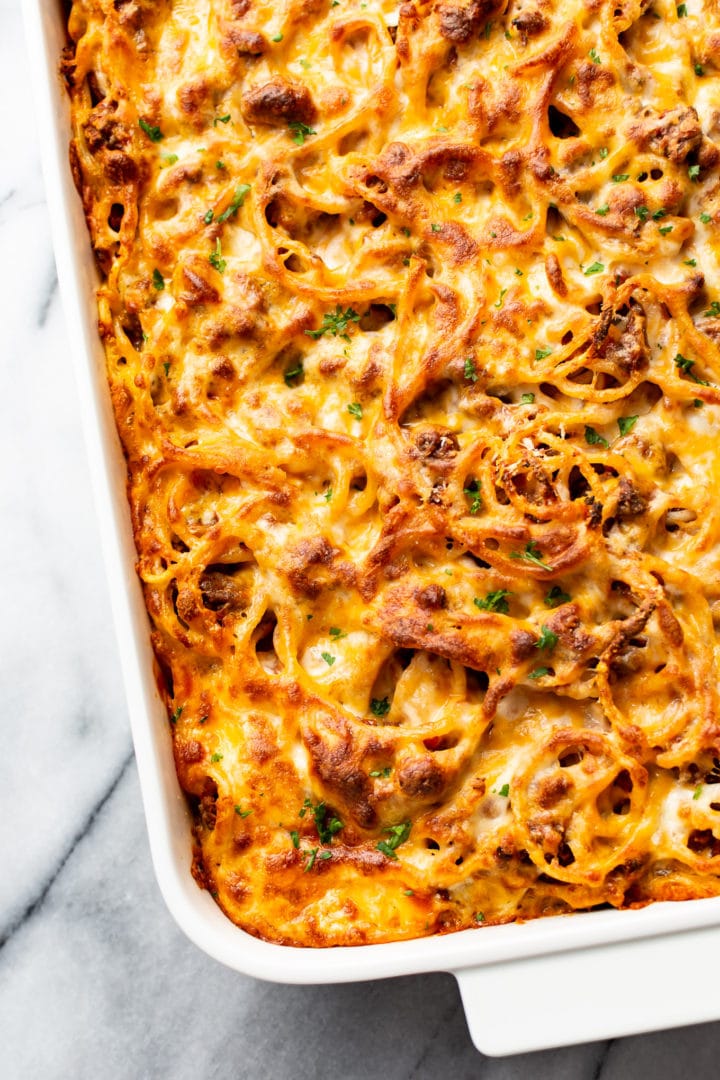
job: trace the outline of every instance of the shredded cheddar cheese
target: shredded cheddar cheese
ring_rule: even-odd
[[[125,455],[138,560],[180,781],[195,811],[195,876],[237,925],[274,942],[316,946],[386,941],[577,910],[720,894],[720,739],[717,630],[720,613],[720,76],[719,1],[431,0],[74,0],[63,66],[74,114],[71,159],[102,277],[97,303],[113,404]]]

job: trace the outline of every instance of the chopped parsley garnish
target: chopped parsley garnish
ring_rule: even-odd
[[[678,369],[688,375],[691,380],[700,385],[708,386],[711,384],[706,380],[702,379],[695,375],[692,369],[695,365],[695,361],[686,358],[679,353],[674,357],[674,362]]]
[[[388,841],[382,840],[377,843],[376,848],[388,857],[393,859],[397,859],[396,850],[402,843],[406,841],[410,833],[412,826],[410,820],[393,826],[383,830],[390,835]]]
[[[531,392],[521,394],[521,404],[533,404],[535,400],[535,393]]]
[[[329,636],[335,640],[338,640],[347,636],[347,632],[343,631],[340,627],[329,627]]]
[[[215,250],[210,254],[209,259],[210,264],[220,273],[223,273],[227,265],[226,261],[222,256],[222,250],[219,236],[216,240]]]
[[[230,122],[231,118],[231,114],[228,113],[222,116],[215,117],[213,120],[213,127],[216,127],[218,123],[226,124]]]
[[[530,672],[528,677],[531,679],[538,679],[547,675],[550,673],[550,669],[547,667],[539,667]]]
[[[707,317],[716,317],[720,316],[720,302],[716,301],[712,301],[709,308],[703,313]]]
[[[645,206],[635,207],[635,213],[638,218],[642,221],[646,221],[649,215],[649,209]]]
[[[497,793],[502,797],[509,797],[509,784],[507,783],[501,787]]]
[[[664,208],[660,208],[653,212],[652,217],[655,221],[659,220],[667,215],[667,210]]]
[[[595,210],[596,215],[605,216],[609,213],[609,206],[607,203],[600,207]]]
[[[203,218],[204,224],[209,224],[213,222],[214,216],[214,211],[210,208],[205,214]]]
[[[619,183],[627,181],[629,178],[629,174],[613,174],[612,179],[613,183]]]
[[[594,47],[590,49],[588,54],[593,62],[596,64],[601,64],[601,58]]]
[[[179,159],[178,155],[173,153],[162,155],[164,162],[169,166],[174,165]]]
[[[323,497],[327,503],[330,502],[333,496],[333,491],[332,486],[325,491]]]
[[[696,181],[698,180],[700,173],[700,167],[697,163],[689,166],[688,171],[688,175],[691,180]]]
[[[317,133],[314,129],[299,121],[293,121],[288,124],[293,141],[298,145],[303,145],[307,136],[313,135]]]
[[[160,291],[164,290],[165,286],[165,282],[163,276],[157,268],[153,269],[152,281],[153,285],[156,290]]]
[[[607,147],[601,147],[598,152],[601,160],[606,159],[609,152]]]
[[[390,766],[387,766],[382,769],[373,770],[369,772],[369,776],[375,778],[381,777],[384,778],[388,778],[391,774],[392,770]]]
[[[700,221],[704,224],[709,224],[711,220],[711,216],[706,213],[701,213],[699,216]]]
[[[290,833],[291,840],[294,848],[299,849],[300,845],[299,833],[295,830],[291,830]]]
[[[494,305],[496,308],[500,308],[502,305],[504,296],[507,292],[507,288],[503,288],[500,292],[498,300],[496,301]]]
[[[603,272],[605,268],[603,264],[598,261],[595,261],[588,267],[583,271],[585,276],[590,276],[599,273]]]
[[[518,267],[516,267],[514,273],[518,276],[524,276],[522,270]]]
[[[636,414],[635,416],[623,417],[618,418],[617,422],[619,430],[621,436],[627,435],[634,427],[639,417]]]
[[[180,717],[183,711],[184,706],[178,706],[169,719],[172,724],[176,724]]]
[[[324,800],[315,805],[310,798],[306,798],[299,812],[299,817],[304,818],[307,812],[311,811],[320,841],[324,844],[330,844],[333,837],[344,828],[343,822],[333,815],[328,818],[328,811]]]
[[[319,859],[324,861],[332,858],[332,852],[328,851],[324,851],[318,855]]]
[[[462,195],[460,192],[456,192],[453,197],[453,201],[457,204],[461,203],[462,201]]]
[[[361,403],[357,402],[355,402],[348,404],[347,411],[354,417],[359,420],[363,418],[363,408]]]
[[[227,208],[217,219],[218,223],[224,223],[232,216],[243,206],[245,198],[251,189],[249,184],[242,184],[237,187],[232,200]]]
[[[466,357],[464,361],[464,378],[474,383],[477,381],[478,377],[476,370],[474,361],[472,357]]]
[[[586,425],[584,430],[585,440],[590,445],[599,445],[607,448],[609,444],[607,440],[596,431],[592,426]]]
[[[403,895],[408,896],[414,896],[414,891],[411,889],[405,889],[407,890],[403,890]]]
[[[552,570],[552,567],[543,561],[536,542],[532,540],[526,544],[526,549],[522,552],[510,552],[510,558],[527,561],[545,570]]]
[[[544,597],[544,604],[551,609],[571,601],[571,596],[562,590],[560,586],[554,585]]]
[[[209,760],[213,763],[216,763],[223,759],[223,754],[219,752],[214,752]]]
[[[249,816],[253,813],[252,809],[247,810],[243,810],[239,805],[235,805],[234,808],[235,813],[242,818],[245,818]]]
[[[221,160],[217,160],[219,161],[216,161],[216,168],[220,170],[225,170],[227,167],[225,163]]]
[[[325,662],[329,666],[331,666],[335,663],[336,657],[332,655],[327,652],[321,652],[321,657]]]
[[[705,72],[703,66],[699,63],[694,64],[694,71],[696,76],[700,77],[704,76]]]
[[[535,360],[540,361],[552,355],[552,349],[544,349],[536,348],[535,353]]]
[[[272,41],[277,43],[282,41],[283,39],[283,35],[282,33],[278,33],[271,38]]]
[[[681,3],[683,4],[678,5],[676,9],[678,18],[687,17],[688,13],[686,3]]]
[[[330,334],[335,337],[339,336],[346,341],[350,340],[347,329],[350,322],[359,322],[361,316],[350,307],[344,310],[337,303],[335,312],[326,312],[323,316],[323,321],[320,328],[316,330],[306,330],[305,334],[317,340],[325,334]]]
[[[664,236],[673,231],[673,225],[669,225],[665,226],[659,227],[659,233]]]
[[[690,259],[684,260],[684,265],[688,266],[693,268],[697,266],[696,260],[691,258]]]
[[[552,631],[544,624],[541,627],[541,631],[540,636],[534,646],[539,649],[547,649],[551,651],[556,647],[558,639],[558,635]]]
[[[506,598],[512,594],[510,590],[500,589],[488,593],[484,598],[474,597],[474,603],[477,609],[507,614],[509,611],[509,606]]]
[[[163,134],[161,130],[158,126],[153,126],[147,123],[144,119],[140,118],[138,122],[140,127],[142,130],[152,142],[160,142],[163,138]]]
[[[698,784],[694,791],[693,796],[693,800],[698,800],[702,794],[703,786],[702,784]]]
[[[317,856],[318,850],[317,846],[314,848],[309,850],[307,854],[309,855],[308,860],[304,868],[304,872],[306,873],[310,871],[314,865]]]
[[[474,916],[476,922],[480,924],[485,921],[485,916],[483,912],[477,911]]]
[[[169,362],[163,362],[163,366],[166,378],[169,376],[170,366],[171,368],[171,363]]]
[[[390,702],[387,696],[381,699],[375,698],[371,699],[370,708],[372,714],[377,717],[384,717],[390,712]]]
[[[480,492],[480,482],[476,480],[470,480],[466,488],[463,489],[463,493],[468,499],[470,503],[469,509],[469,513],[474,516],[482,509],[483,504]]]
[[[288,387],[292,387],[295,380],[304,374],[304,369],[302,359],[293,367],[287,370],[284,374],[284,381]]]
[[[439,233],[441,230],[441,225],[433,223],[432,225],[431,223],[431,231],[434,233]]]

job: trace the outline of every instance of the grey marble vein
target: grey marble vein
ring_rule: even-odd
[[[3,618],[0,622],[0,696],[3,743],[0,759],[0,939],[0,1077],[4,1080],[120,1080],[141,1078],[183,1080],[422,1080],[647,1080],[710,1080],[720,1073],[720,1023],[492,1061],[471,1045],[455,981],[443,973],[341,986],[297,987],[262,984],[217,965],[183,937],[164,908],[151,868],[104,578],[64,327],[56,290],[33,120],[29,104],[17,102],[28,72],[17,0],[0,0],[0,112],[4,149],[0,159],[0,291],[4,344],[0,354],[0,518]],[[631,993],[631,982],[621,970],[616,992]],[[692,978],[692,972],[668,973],[669,979]]]

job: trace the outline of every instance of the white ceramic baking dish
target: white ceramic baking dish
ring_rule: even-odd
[[[453,972],[458,981],[473,1042],[487,1054],[500,1055],[664,1028],[720,1018],[720,989],[709,958],[720,945],[720,899],[656,904],[638,911],[604,911],[549,918],[525,924],[478,929],[428,939],[350,948],[307,950],[265,943],[235,927],[191,877],[189,814],[176,778],[165,710],[156,690],[146,611],[134,569],[135,553],[125,493],[125,467],[106,388],[104,355],[96,330],[95,290],[97,278],[82,211],[68,166],[69,107],[57,64],[65,41],[63,8],[59,0],[23,0],[54,246],[82,414],[153,861],[161,891],[175,920],[191,940],[220,962],[255,977],[287,983],[333,983],[437,971]],[[693,973],[690,979],[675,976],[680,970]]]

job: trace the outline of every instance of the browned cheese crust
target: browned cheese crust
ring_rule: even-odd
[[[235,923],[266,940],[314,946],[386,941],[577,910],[720,894],[720,746],[717,621],[720,616],[720,278],[718,272],[720,209],[720,5],[718,1],[422,0],[75,0],[63,68],[73,107],[71,159],[102,278],[97,301],[113,404],[125,454],[138,561],[180,780],[196,815],[194,873]]]

